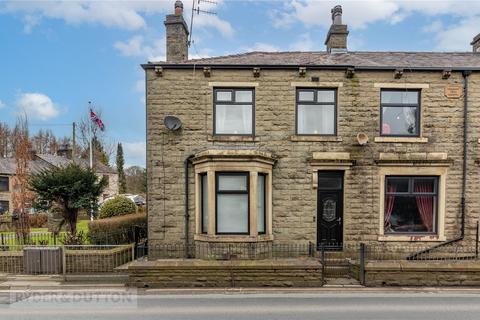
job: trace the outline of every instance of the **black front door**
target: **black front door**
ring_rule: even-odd
[[[318,176],[318,188],[317,221],[317,243],[332,249],[342,249],[343,235],[343,172],[331,171],[319,171]]]

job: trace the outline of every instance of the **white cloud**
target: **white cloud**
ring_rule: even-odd
[[[426,32],[430,32],[435,33],[442,31],[444,28],[443,22],[439,20],[435,20],[430,24],[422,28],[422,31]]]
[[[375,22],[387,22],[391,24],[397,24],[414,14],[417,14],[426,21],[430,21],[432,17],[437,18],[433,23],[425,24],[422,31],[434,33],[437,44],[437,49],[444,50],[469,50],[469,44],[471,40],[480,30],[480,1],[476,0],[424,0],[420,1],[398,0],[389,0],[345,1],[339,0],[335,1],[301,0],[289,0],[279,9],[274,10],[270,16],[272,25],[277,28],[288,27],[297,22],[302,23],[308,27],[319,26],[326,29],[331,25],[331,8],[338,4],[342,5],[344,23],[349,25],[350,29],[362,29]],[[442,17],[447,17],[449,21],[457,21],[445,26],[438,20]],[[308,44],[303,46],[308,48]]]
[[[234,31],[230,23],[226,21],[221,19],[217,16],[203,15],[197,15],[194,19],[194,28],[198,28],[197,27],[201,28],[212,27],[216,29],[225,37],[230,38],[234,35]]]
[[[294,41],[290,47],[291,50],[296,51],[309,51],[318,50],[322,48],[323,48],[323,42],[313,41],[309,33],[305,33],[307,34],[300,35],[295,42]]]
[[[132,57],[132,56],[145,58],[152,61],[165,61],[165,39],[154,39],[148,42],[142,35],[137,35],[125,41],[117,41],[114,46],[122,55]]]
[[[280,51],[280,49],[276,46],[268,43],[256,42],[253,46],[245,49],[244,51],[248,52],[253,51],[269,52],[273,52]]]
[[[480,15],[478,16],[469,18],[461,21],[460,23],[448,26],[435,33],[434,35],[436,39],[437,43],[436,49],[440,50],[455,51],[471,51],[470,43],[474,37],[480,30]]]
[[[140,101],[144,104],[146,103],[145,92],[145,81],[144,79],[140,79],[135,82],[134,89],[135,92],[140,93]]]
[[[316,25],[328,28],[331,23],[331,14],[330,10],[337,4],[341,4],[343,9],[343,19],[352,29],[365,28],[369,23],[373,23],[379,21],[386,21],[393,24],[397,23],[403,20],[413,13],[417,13],[428,16],[447,15],[451,16],[466,17],[476,16],[480,14],[480,1],[474,0],[445,0],[441,1],[431,0],[416,1],[400,0],[335,1],[301,0],[289,0],[282,10],[278,10],[276,14],[272,15],[272,24],[275,26],[293,22],[291,20],[302,22],[306,25],[314,26]],[[278,21],[279,16],[284,21]]]
[[[39,24],[42,18],[62,20],[69,25],[94,24],[118,28],[126,30],[136,30],[143,29],[148,26],[144,16],[151,15],[173,13],[174,5],[174,1],[164,1],[133,0],[129,1],[119,0],[107,0],[103,1],[93,0],[78,0],[74,1],[66,0],[54,0],[46,1],[42,0],[30,1],[19,1],[11,0],[0,3],[0,13],[19,13],[23,15],[24,27],[25,32],[31,32],[33,27]],[[233,29],[230,23],[215,16],[198,15],[195,19],[195,25],[200,28],[205,27],[211,27],[217,29],[223,36],[230,37],[233,35]],[[185,10],[184,10],[186,18],[190,17],[191,7],[191,1],[184,1]],[[215,5],[212,3],[202,3],[202,10],[211,10]],[[220,6],[224,1],[217,1]]]
[[[125,157],[126,158],[126,162],[132,164],[139,164],[144,166],[145,165],[146,153],[146,142],[142,141],[138,142],[128,142],[122,143],[123,148]]]
[[[30,118],[44,120],[46,120],[57,117],[60,113],[59,109],[48,96],[41,93],[24,93],[19,96],[16,102],[16,106],[19,113],[24,113]]]
[[[2,101],[0,99],[0,109],[4,108],[5,106],[6,108],[6,104]]]
[[[133,30],[139,29],[145,27],[146,23],[141,13],[151,13],[166,12],[167,8],[171,8],[172,4],[168,1],[94,1],[90,0],[76,1],[60,1],[8,1],[3,4],[3,12],[18,12],[23,13],[27,16],[36,16],[37,22],[42,18],[59,19],[64,20],[67,24],[78,25],[83,23],[98,24],[110,27],[117,27],[122,29]]]

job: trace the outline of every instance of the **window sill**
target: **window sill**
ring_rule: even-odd
[[[422,137],[375,137],[373,142],[382,143],[428,143],[428,138]]]
[[[444,236],[432,235],[382,235],[378,237],[378,241],[393,242],[441,242],[446,241],[446,237]]]
[[[222,142],[259,142],[261,138],[254,136],[237,136],[231,135],[220,136],[210,135],[207,137],[207,141]]]
[[[213,235],[201,234],[197,234],[193,236],[195,241],[212,242],[220,242],[218,243],[225,242],[264,242],[273,240],[273,235],[264,235],[264,234],[256,236],[242,235]]]
[[[290,141],[295,142],[341,142],[344,140],[340,137],[336,136],[314,136],[304,135],[306,136],[300,135],[294,135],[290,136]]]

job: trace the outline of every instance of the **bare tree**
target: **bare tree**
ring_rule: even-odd
[[[10,138],[11,131],[9,127],[6,123],[0,123],[0,157],[5,157],[9,156],[9,136]]]
[[[17,118],[17,123],[14,130],[14,142],[15,147],[14,154],[16,165],[16,172],[13,181],[13,191],[12,195],[13,201],[13,211],[16,216],[15,223],[16,232],[19,237],[23,238],[24,243],[28,241],[29,229],[28,214],[33,202],[34,194],[29,190],[28,183],[30,152],[30,147],[28,131],[28,124],[26,116]]]

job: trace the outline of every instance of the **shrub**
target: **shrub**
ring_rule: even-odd
[[[137,226],[142,230],[146,229],[147,218],[145,213],[137,213],[135,214],[130,214],[121,216],[102,219],[90,222],[89,225],[89,230],[88,237],[91,244],[124,244],[133,243],[135,240],[135,234],[134,227]]]
[[[67,232],[67,233],[63,239],[60,239],[60,242],[64,245],[81,245],[85,244],[86,240],[86,235],[82,232],[84,231],[80,231],[74,234]]]
[[[39,213],[38,214],[34,214],[28,215],[29,225],[32,228],[43,228],[47,226],[48,220],[48,216],[47,214]]]
[[[99,217],[101,219],[129,214],[136,213],[136,207],[135,203],[131,200],[125,197],[121,196],[116,197],[106,201],[100,208]]]

